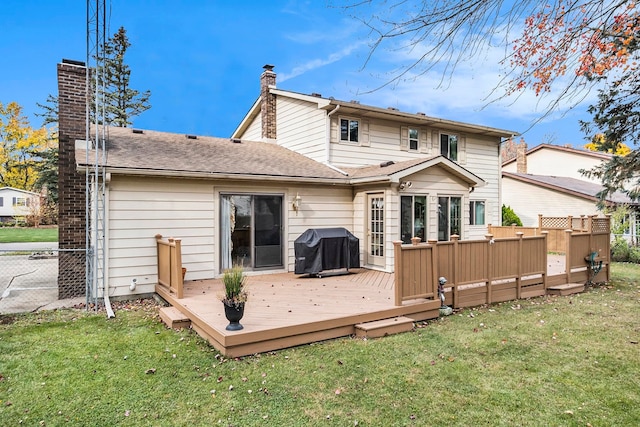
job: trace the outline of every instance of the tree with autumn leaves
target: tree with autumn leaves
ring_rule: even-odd
[[[39,163],[42,159],[42,155],[51,146],[49,134],[46,128],[34,129],[30,126],[28,120],[22,114],[22,107],[15,102],[10,102],[6,106],[0,102],[0,186],[6,186],[29,191],[37,191],[36,185],[39,175]]]
[[[632,148],[626,156],[615,155],[609,163],[585,173],[602,180],[606,192],[623,191],[636,200],[640,197],[640,148],[640,77],[638,69],[640,29],[639,9],[635,1],[623,0],[602,1],[598,0],[521,0],[516,2],[501,0],[434,0],[385,2],[384,7],[377,6],[375,13],[368,9],[379,2],[372,1],[348,1],[342,6],[370,29],[372,36],[370,57],[387,47],[391,49],[407,48],[420,53],[415,61],[396,69],[383,86],[426,73],[444,64],[443,85],[461,63],[472,60],[498,44],[506,49],[502,64],[505,68],[505,74],[494,92],[494,100],[529,90],[548,101],[546,113],[557,111],[562,104],[578,105],[592,89],[598,91],[598,102],[589,108],[593,120],[581,124],[587,138],[599,150],[617,153],[622,143]],[[512,39],[515,30],[520,36]],[[602,133],[603,139],[593,138]],[[549,99],[552,89],[557,89]]]

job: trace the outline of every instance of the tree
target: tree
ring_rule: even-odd
[[[96,57],[97,69],[91,69],[92,75],[97,77],[100,86],[104,88],[104,93],[100,95],[105,109],[104,114],[105,124],[120,127],[126,127],[132,124],[132,119],[152,107],[149,102],[151,94],[149,90],[142,93],[129,87],[131,72],[130,68],[124,61],[125,54],[130,46],[124,27],[120,27],[118,31],[104,43],[104,57]],[[49,94],[44,104],[36,103],[41,108],[42,112],[35,115],[43,118],[43,125],[58,123],[58,97],[53,95]],[[96,92],[95,87],[96,81],[92,78],[91,83],[92,106],[91,111],[91,122],[95,124],[95,102]]]
[[[516,214],[510,206],[502,205],[502,224],[505,226],[515,225],[518,226],[522,226],[521,218]]]
[[[0,185],[31,191],[36,190],[36,182],[38,178],[37,164],[42,160],[41,156],[48,147],[48,134],[46,128],[34,130],[29,124],[27,119],[22,114],[22,107],[15,102],[11,102],[5,106],[0,102]]]
[[[107,41],[104,50],[104,61],[98,61],[97,74],[97,80],[105,88],[104,101],[106,106],[105,117],[107,124],[119,127],[126,127],[132,124],[132,119],[150,108],[149,99],[151,95],[149,90],[142,93],[130,87],[130,79],[131,71],[129,67],[123,60],[127,50],[131,45],[128,40],[124,27],[120,27],[118,31]]]
[[[605,135],[602,133],[597,133],[592,137],[590,142],[584,145],[585,149],[596,152],[601,151],[608,152],[606,153],[622,156],[629,154],[631,150],[626,144],[620,143],[616,148],[614,153],[613,148],[605,148],[606,144]]]
[[[547,107],[547,113],[557,108],[562,100],[578,104],[593,87],[599,89],[599,103],[589,108],[594,120],[582,126],[588,138],[592,138],[591,128],[598,127],[606,137],[602,149],[615,151],[620,144],[635,145],[640,136],[638,53],[640,18],[638,6],[631,0],[550,0],[546,2],[523,0],[512,2],[501,0],[462,0],[410,1],[398,0],[379,8],[378,15],[361,10],[372,5],[375,1],[363,1],[348,4],[345,8],[366,19],[361,19],[374,35],[369,59],[386,45],[419,51],[418,59],[397,70],[385,85],[397,82],[411,75],[420,75],[444,63],[443,81],[454,72],[458,64],[471,59],[498,43],[506,49],[502,64],[507,66],[503,80],[496,89],[497,98],[531,89],[538,96],[549,93],[554,85],[560,88],[559,94],[552,97]],[[640,185],[638,176],[640,153],[637,148],[624,157],[614,156],[611,161],[585,174],[602,179],[605,190],[600,196],[615,190],[623,190],[634,199],[640,198]],[[516,41],[509,40],[510,34],[523,20],[524,27]]]

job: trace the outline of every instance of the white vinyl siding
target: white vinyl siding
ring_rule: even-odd
[[[579,171],[581,169],[590,169],[600,164],[603,160],[592,156],[566,151],[555,149],[541,148],[527,156],[527,174],[568,177],[600,184],[599,180],[595,178],[590,179],[582,175]],[[503,171],[508,172],[517,173],[517,161],[512,161],[504,166]]]
[[[294,240],[308,228],[335,227],[345,227],[351,231],[353,227],[352,188],[329,186],[296,186],[292,187],[258,183],[234,184],[229,182],[174,179],[113,177],[109,185],[108,198],[108,246],[109,250],[108,277],[111,296],[128,295],[131,279],[136,278],[138,283],[136,293],[153,292],[157,277],[157,259],[155,235],[160,233],[165,238],[172,237],[181,239],[183,265],[187,270],[186,280],[213,278],[219,276],[219,205],[221,193],[250,194],[278,194],[283,195],[285,271],[293,271],[295,263]],[[291,206],[297,193],[301,198],[300,209],[297,215]]]
[[[214,250],[213,233],[213,193],[211,184],[200,181],[138,178],[125,178],[114,176],[109,184],[108,219],[108,246],[109,250],[108,277],[111,295],[116,296],[130,293],[128,288],[132,278],[136,278],[138,283],[137,292],[153,292],[157,277],[157,259],[155,235],[160,233],[164,238],[172,237],[182,239],[182,254],[183,264],[188,270],[188,279],[213,278],[213,254]]]
[[[317,109],[317,104],[313,104],[305,101],[283,97],[277,97],[277,143],[284,147],[297,152],[317,161],[322,162],[326,161],[326,111]]]
[[[602,213],[598,211],[594,202],[578,197],[533,185],[509,178],[505,177],[502,182],[503,200],[504,204],[510,206],[519,217],[524,226],[538,226],[538,213],[547,216],[558,216],[565,217],[569,215],[575,216],[586,215],[593,215]]]
[[[242,135],[241,139],[251,141],[262,141],[262,127],[261,116],[258,114],[255,118],[249,125]]]

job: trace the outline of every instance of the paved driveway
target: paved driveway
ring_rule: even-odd
[[[58,299],[58,285],[57,281],[58,273],[57,243],[48,243],[20,243],[0,244],[0,314],[33,311]]]

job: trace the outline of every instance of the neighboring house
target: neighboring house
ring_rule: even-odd
[[[409,241],[412,236],[446,241],[455,233],[466,239],[484,238],[488,223],[499,223],[501,214],[499,146],[503,139],[514,136],[515,132],[347,102],[276,89],[273,67],[266,67],[261,77],[261,95],[229,139],[109,127],[106,134],[105,191],[106,278],[111,296],[130,294],[129,286],[133,278],[137,279],[136,293],[153,292],[157,277],[155,234],[182,239],[182,259],[187,271],[186,280],[213,278],[237,262],[252,271],[295,271],[294,240],[309,228],[345,227],[360,239],[361,266],[393,272],[393,240]],[[66,72],[79,74],[77,64],[59,64],[60,99],[71,99],[63,91],[75,93]],[[85,163],[85,150],[81,147],[74,155],[80,172],[93,166]],[[61,119],[60,132],[71,141],[85,138],[66,132]],[[76,95],[78,106],[67,111],[78,111],[82,98]]]
[[[604,188],[597,180],[585,177],[578,171],[590,169],[612,158],[610,154],[544,144],[527,151],[526,144],[519,144],[517,157],[504,163],[502,167],[502,199],[504,204],[510,206],[522,221],[524,226],[538,226],[538,213],[547,216],[574,216],[603,214],[597,205],[597,194]],[[640,204],[631,200],[623,193],[617,192],[606,197],[606,205],[613,210],[616,206],[627,205],[631,208],[632,214],[629,220],[631,224],[635,224]],[[629,236],[636,236],[636,227],[630,227]]]
[[[36,208],[39,203],[39,194],[32,192],[11,187],[0,188],[0,222],[11,222],[15,221],[17,217],[23,217],[29,214]]]

